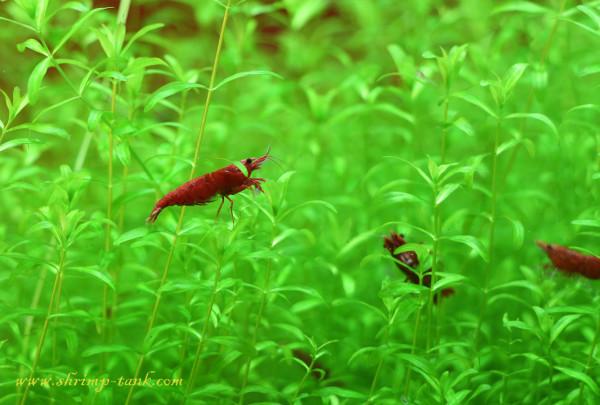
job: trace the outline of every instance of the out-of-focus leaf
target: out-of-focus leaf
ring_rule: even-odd
[[[40,87],[48,68],[51,64],[51,60],[49,58],[45,58],[36,65],[30,76],[28,80],[28,94],[31,105],[35,105],[37,101]]]
[[[29,144],[39,144],[44,142],[40,140],[33,138],[19,138],[17,139],[13,139],[6,142],[0,145],[0,152],[4,150],[12,148],[20,145]]]
[[[226,78],[212,88],[213,91],[230,82],[237,79],[248,76],[260,75],[264,75],[271,76],[281,79],[283,79],[283,77],[271,71],[254,70],[252,71],[240,72],[232,75]]]
[[[168,84],[160,88],[151,95],[145,105],[144,110],[146,112],[150,111],[155,105],[164,99],[170,96],[183,91],[196,88],[208,89],[208,87],[200,84],[192,83],[177,82]]]

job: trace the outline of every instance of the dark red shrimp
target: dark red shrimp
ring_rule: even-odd
[[[590,279],[600,279],[600,258],[592,255],[585,255],[565,247],[536,240],[535,242],[539,247],[543,249],[552,262],[553,265],[558,269],[569,274],[576,273]]]
[[[391,231],[390,238],[384,236],[384,248],[388,250],[396,260],[401,261],[405,266],[396,262],[398,268],[404,273],[409,281],[414,284],[421,284],[418,275],[406,267],[407,266],[413,269],[417,269],[419,262],[417,255],[414,251],[408,251],[397,254],[393,252],[399,247],[405,244],[404,236]],[[431,268],[425,272],[422,278],[422,285],[431,288]],[[455,293],[454,289],[450,287],[442,289],[441,294],[442,297],[446,297]],[[434,303],[437,303],[437,294],[434,298]]]
[[[174,205],[184,206],[200,205],[204,205],[215,200],[212,198],[218,195],[223,199],[217,213],[217,218],[226,197],[231,203],[231,213],[233,221],[233,201],[228,197],[249,188],[254,188],[262,192],[260,182],[266,181],[261,178],[251,178],[250,176],[253,171],[258,169],[266,160],[270,158],[268,150],[266,155],[259,158],[250,158],[240,161],[247,170],[247,177],[234,163],[228,166],[192,179],[166,195],[157,202],[150,216],[147,218],[146,223],[154,223],[163,208]]]

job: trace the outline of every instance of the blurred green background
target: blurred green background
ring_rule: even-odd
[[[600,398],[597,344],[599,301],[596,282],[555,272],[533,241],[538,239],[598,254],[599,102],[600,1],[431,1],[301,0],[231,2],[214,84],[226,82],[213,91],[196,164],[195,177],[269,150],[278,160],[265,163],[257,176],[267,179],[264,196],[247,191],[233,196],[236,222],[231,224],[227,204],[214,224],[219,202],[186,209],[179,228],[180,207],[167,207],[154,225],[143,225],[157,200],[189,179],[225,9],[219,1],[133,1],[128,9],[123,42],[119,41],[118,1],[20,1],[0,2],[0,85],[7,103],[0,103],[0,218],[0,276],[5,287],[0,293],[1,403],[20,403],[24,391],[14,380],[29,376],[46,318],[49,322],[34,375],[63,379],[68,373],[133,378],[142,354],[141,376],[153,370],[157,378],[183,378],[183,387],[137,387],[129,400],[127,387],[110,386],[98,392],[86,387],[30,387],[27,403],[181,403],[341,403],[595,403]],[[410,290],[381,240],[392,230],[404,234],[408,243],[423,242],[421,272],[435,264],[441,288],[452,286],[457,293],[433,306],[427,289]],[[326,376],[312,376],[313,368],[327,369]]]

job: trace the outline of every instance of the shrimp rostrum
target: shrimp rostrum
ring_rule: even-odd
[[[217,213],[217,218],[226,197],[231,203],[230,211],[233,219],[233,201],[228,197],[251,187],[261,192],[263,191],[260,185],[266,179],[258,178],[250,178],[252,172],[260,168],[263,163],[270,158],[267,150],[267,154],[258,158],[248,158],[239,162],[247,169],[247,175],[234,164],[225,167],[193,179],[185,183],[167,194],[157,202],[152,212],[145,223],[153,223],[164,208],[175,205],[183,206],[204,205],[213,201],[215,196],[220,196],[222,200]]]

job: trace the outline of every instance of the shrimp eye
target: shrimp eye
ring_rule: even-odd
[[[253,160],[252,158],[247,158],[246,163],[247,164],[251,164]]]

